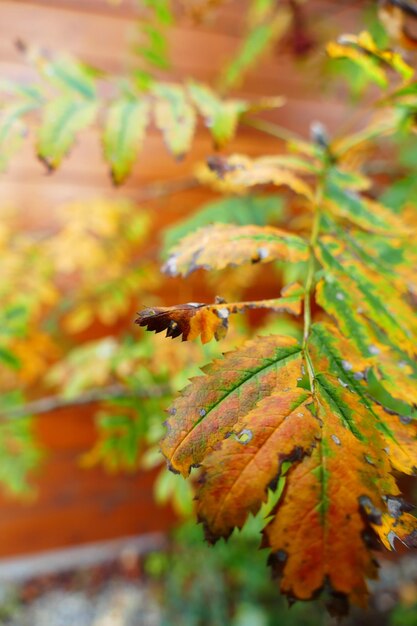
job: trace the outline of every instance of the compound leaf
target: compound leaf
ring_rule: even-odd
[[[315,324],[308,342],[308,364],[305,351],[295,340],[278,336],[258,338],[207,367],[205,376],[195,378],[170,409],[167,434],[161,447],[172,469],[185,475],[196,465],[202,466],[197,495],[197,512],[210,541],[229,536],[234,527],[242,527],[249,513],[256,514],[267,499],[268,489],[275,489],[285,460],[290,463],[284,489],[264,531],[264,545],[271,549],[271,565],[282,576],[281,590],[293,598],[310,599],[326,587],[341,613],[349,600],[364,606],[367,595],[366,579],[377,575],[371,549],[378,542],[391,549],[397,538],[408,546],[417,545],[417,522],[401,499],[391,469],[414,474],[417,449],[417,426],[413,421],[405,422],[385,411],[369,395],[364,381],[367,368],[373,366],[372,357],[364,357],[331,324]],[[314,387],[310,389],[305,377],[307,366],[314,370]]]

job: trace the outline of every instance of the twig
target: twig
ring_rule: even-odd
[[[43,414],[52,412],[60,409],[74,406],[87,405],[102,401],[123,398],[132,398],[145,399],[162,397],[171,392],[171,388],[167,385],[156,386],[145,389],[129,389],[122,385],[118,384],[114,384],[102,388],[90,389],[73,398],[66,398],[56,395],[42,398],[18,407],[12,407],[9,409],[3,409],[0,413],[0,418],[18,418]]]
[[[286,142],[290,142],[299,140],[303,140],[302,137],[277,124],[263,119],[250,117],[251,116],[243,116],[241,122],[244,125],[249,126],[255,129],[275,137],[282,140]]]
[[[190,190],[199,186],[200,184],[198,180],[193,176],[188,176],[182,178],[153,183],[151,183],[138,189],[134,196],[133,196],[136,201],[143,202],[160,198],[165,196]]]

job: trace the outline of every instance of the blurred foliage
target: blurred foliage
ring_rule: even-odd
[[[11,80],[0,80],[0,166],[3,171],[30,134],[34,119],[37,123],[35,134],[36,153],[49,171],[56,169],[71,150],[81,132],[92,126],[99,126],[105,160],[108,164],[115,184],[121,184],[130,173],[144,144],[146,133],[152,120],[161,132],[169,151],[177,158],[183,157],[191,150],[199,114],[211,135],[216,146],[222,146],[233,138],[240,118],[248,112],[274,108],[282,104],[281,98],[262,98],[253,103],[241,98],[225,99],[218,96],[210,87],[191,80],[176,83],[166,78],[155,80],[143,70],[134,70],[123,77],[115,78],[66,54],[52,58],[39,48],[26,48],[26,44],[20,44],[28,61],[36,72],[36,78],[31,85],[22,85]],[[151,41],[151,47],[139,47],[140,54],[153,63],[165,67],[165,40],[151,24],[145,21],[141,26]]]
[[[326,614],[324,607],[318,600],[310,604],[300,603],[291,604],[277,593],[277,583],[270,577],[267,567],[266,551],[259,549],[259,534],[265,522],[261,516],[251,517],[243,530],[234,533],[227,542],[222,540],[214,546],[207,546],[203,540],[203,528],[186,521],[172,533],[169,548],[164,551],[151,553],[145,560],[144,567],[163,609],[163,626],[216,626],[223,623],[232,626],[334,626],[340,622]],[[344,626],[415,626],[417,621],[416,586],[417,574],[415,558],[407,556],[394,561],[382,563],[381,581],[373,584],[370,609],[366,610],[353,609],[352,614],[343,620]]]
[[[92,403],[90,393],[100,391],[96,406],[98,443],[80,459],[84,467],[100,464],[109,472],[130,471],[162,465],[158,442],[162,435],[165,409],[174,391],[186,384],[189,377],[200,374],[196,363],[206,362],[221,354],[221,350],[236,345],[247,332],[243,318],[224,346],[195,344],[178,351],[174,343],[141,335],[139,342],[132,323],[138,303],[154,302],[166,286],[158,268],[158,249],[152,238],[151,212],[123,199],[110,201],[99,199],[87,202],[77,202],[58,207],[52,219],[19,231],[20,213],[11,211],[5,215],[2,224],[2,279],[0,283],[2,302],[0,333],[0,366],[2,374],[0,414],[6,421],[0,427],[0,481],[10,492],[31,495],[26,478],[43,457],[33,434],[30,410],[38,413],[38,400],[51,399],[50,410],[70,402]],[[206,222],[217,221],[225,206],[230,206],[232,212],[226,220],[253,219],[256,213],[262,221],[261,209],[278,219],[283,215],[282,201],[277,195],[248,197],[239,205],[247,219],[238,214],[235,199],[213,201],[205,206],[200,219]],[[185,482],[179,487],[174,477],[162,469],[155,488],[157,501],[164,503],[170,500],[181,514],[190,514],[192,507],[192,488]],[[229,270],[221,292],[226,296],[243,293],[258,280],[258,267],[242,281],[237,271]],[[165,238],[172,239],[189,228],[188,219],[173,226]],[[211,290],[210,281],[205,281],[207,290]]]
[[[171,550],[149,554],[145,562],[145,572],[157,585],[158,596],[163,610],[163,626],[216,626],[223,623],[232,626],[275,626],[280,623],[289,626],[316,626],[329,623],[320,604],[308,605],[298,603],[290,609],[286,600],[277,593],[276,583],[269,577],[266,552],[259,549],[259,534],[265,521],[260,514],[255,518],[251,518],[242,531],[234,533],[227,543],[223,540],[211,548],[204,543],[202,527],[189,522],[185,523],[173,533]]]
[[[223,92],[240,86],[248,72],[261,61],[264,54],[273,47],[276,42],[286,34],[291,24],[291,9],[286,3],[273,0],[252,0],[249,6],[246,22],[246,32],[235,55],[224,68],[218,82],[218,88]]]

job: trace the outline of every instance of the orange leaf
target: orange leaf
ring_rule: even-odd
[[[202,343],[208,343],[213,337],[218,340],[224,337],[227,331],[229,315],[240,313],[248,309],[255,309],[266,308],[276,311],[284,311],[296,315],[301,314],[301,304],[304,291],[300,285],[296,283],[289,286],[283,290],[283,297],[274,299],[231,303],[221,302],[217,304],[190,303],[169,307],[163,307],[147,308],[140,312],[135,323],[157,333],[167,329],[166,337],[176,338],[182,335],[182,341],[193,340],[201,335]]]

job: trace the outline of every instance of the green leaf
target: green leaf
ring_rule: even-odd
[[[179,158],[183,157],[189,150],[193,139],[195,129],[196,119],[195,111],[187,99],[184,89],[180,86],[163,83],[156,83],[153,89],[153,93],[156,97],[155,114],[156,124],[158,128],[163,134],[166,143],[170,151]]]
[[[112,175],[116,184],[121,183],[130,172],[144,141],[145,134],[149,121],[149,105],[147,101],[136,100],[126,97],[113,102],[109,109],[106,121],[103,140],[105,157],[111,166]]]
[[[167,256],[169,249],[179,242],[183,237],[202,227],[215,223],[246,225],[252,224],[262,226],[277,220],[282,217],[283,209],[282,197],[273,195],[253,196],[249,195],[242,197],[226,197],[206,204],[190,217],[172,226],[164,231],[163,247],[162,252],[163,256]]]
[[[345,335],[352,338],[362,353],[367,356],[372,355],[375,341],[371,339],[373,325],[379,328],[394,345],[399,344],[410,354],[415,353],[415,344],[412,336],[416,334],[416,325],[414,312],[399,289],[392,282],[371,268],[364,265],[334,240],[320,241],[317,250],[318,256],[325,270],[324,285],[318,284],[317,302],[329,313],[337,319]]]
[[[39,130],[38,135],[37,148],[39,157],[45,162],[50,169],[56,168],[74,145],[78,132],[92,124],[95,119],[97,112],[97,103],[94,101],[82,100],[67,96],[62,96],[46,104],[43,114],[42,124]]]
[[[8,106],[0,110],[0,171],[3,171],[7,166],[9,161],[19,149],[22,144],[27,131],[26,127],[22,119],[25,113],[32,109],[32,106],[20,102]]]
[[[167,48],[168,48],[167,40],[164,34],[157,28],[151,24],[147,23],[141,25],[141,30],[147,40],[146,45],[139,45],[134,48],[135,52],[157,68],[162,69],[168,69],[170,65]]]
[[[331,41],[327,46],[327,54],[333,59],[347,59],[360,69],[369,81],[373,82],[382,88],[386,88],[388,85],[388,80],[385,71],[378,64],[377,60],[364,54],[357,50]]]
[[[100,72],[97,70],[70,57],[56,59],[52,62],[41,62],[40,67],[43,75],[50,82],[61,92],[68,96],[78,96],[87,99],[94,99],[96,95],[95,78]]]
[[[20,365],[20,361],[11,351],[4,347],[0,346],[0,363],[2,363],[8,367],[15,370],[19,369]]]
[[[386,207],[381,204],[369,199],[355,191],[348,189],[342,189],[339,185],[332,181],[327,183],[325,190],[325,197],[328,202],[331,209],[336,215],[340,215],[362,228],[378,233],[389,234],[394,230],[396,232],[404,232],[404,225],[399,218]]]
[[[168,26],[172,24],[173,20],[173,15],[171,7],[171,0],[139,0],[139,4],[141,4],[150,9],[154,12],[156,19],[162,24]]]
[[[241,44],[236,55],[226,67],[221,76],[219,84],[221,90],[229,90],[240,85],[246,73],[259,62],[261,56],[267,52],[287,31],[291,20],[290,12],[285,9],[281,8],[277,14],[267,21],[258,25],[251,29]]]
[[[28,482],[28,474],[37,467],[41,459],[42,455],[41,450],[36,445],[33,439],[32,424],[31,419],[20,419],[15,421],[6,422],[0,425],[0,482],[8,493],[17,496],[25,497],[32,495],[33,491]]]
[[[236,99],[222,100],[208,87],[199,83],[191,82],[188,86],[191,97],[201,115],[204,117],[206,125],[209,128],[217,147],[221,147],[229,141],[234,136],[238,122],[240,116],[249,109],[249,105],[245,101]]]
[[[27,128],[24,122],[24,116],[32,111],[37,109],[42,106],[43,100],[41,92],[37,86],[30,86],[14,84],[10,81],[0,81],[0,91],[13,96],[17,99],[6,103],[0,108],[0,171],[5,169],[10,159],[19,149],[27,133]]]

